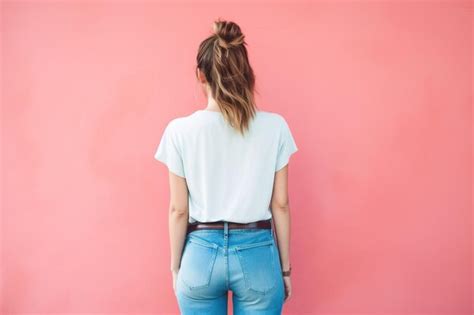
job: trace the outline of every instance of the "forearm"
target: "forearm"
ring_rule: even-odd
[[[186,236],[187,227],[188,223],[188,216],[187,212],[179,211],[175,210],[171,208],[169,212],[169,234],[170,240],[171,260],[171,264],[170,269],[176,271],[179,269],[183,249]]]
[[[275,226],[275,230],[277,237],[279,253],[280,253],[280,259],[283,270],[288,270],[290,266],[290,244],[291,220],[290,211],[289,207],[279,208],[274,207],[272,210],[273,219]]]

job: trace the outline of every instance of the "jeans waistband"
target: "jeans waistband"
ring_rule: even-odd
[[[223,221],[209,222],[197,222],[189,223],[187,231],[189,233],[195,230],[202,229],[216,229],[223,230],[227,233],[227,230],[236,229],[272,229],[272,218],[267,220],[262,220],[253,222],[245,223],[239,223]]]

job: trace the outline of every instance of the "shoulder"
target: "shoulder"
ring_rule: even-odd
[[[166,131],[173,134],[178,134],[183,132],[187,129],[192,125],[194,120],[193,117],[195,116],[195,112],[188,115],[174,117],[169,120],[166,126]]]
[[[262,120],[267,123],[273,125],[271,126],[281,128],[287,126],[287,124],[286,120],[282,114],[276,112],[264,111],[259,111],[259,115]]]

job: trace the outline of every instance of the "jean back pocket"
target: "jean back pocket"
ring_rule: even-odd
[[[214,265],[218,251],[218,245],[207,241],[190,237],[187,241],[184,248],[181,260],[180,269],[179,268],[178,276],[185,285],[190,289],[195,289],[207,287],[209,286]]]
[[[235,247],[238,258],[243,272],[246,285],[248,289],[257,293],[264,294],[268,293],[277,287],[277,281],[275,269],[277,265],[275,261],[275,244],[273,239],[253,243],[240,245]]]

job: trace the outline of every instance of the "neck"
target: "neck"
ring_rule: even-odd
[[[215,111],[220,111],[220,109],[216,101],[210,96],[209,95],[206,110]]]

